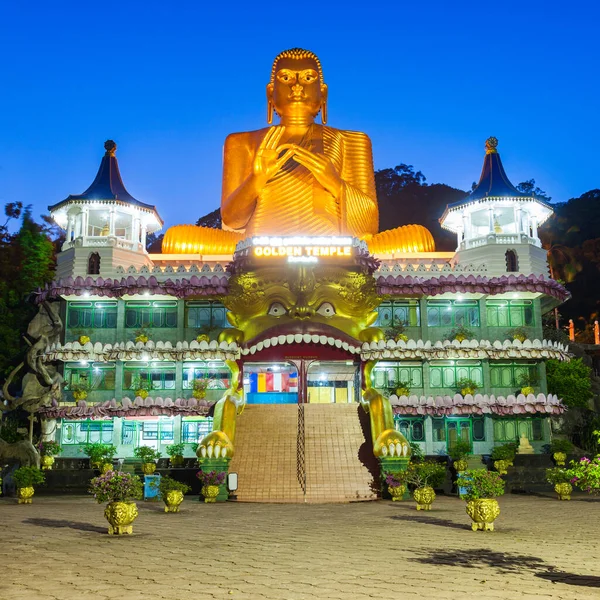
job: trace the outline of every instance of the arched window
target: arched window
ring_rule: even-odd
[[[518,258],[517,253],[513,250],[507,250],[505,254],[506,262],[506,268],[507,272],[518,272]]]
[[[88,263],[88,268],[87,270],[88,274],[100,274],[100,260],[101,262],[100,256],[96,251],[89,256]]]

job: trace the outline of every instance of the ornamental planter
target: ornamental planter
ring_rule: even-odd
[[[139,398],[145,399],[147,398],[149,394],[148,390],[143,389],[139,389],[135,391],[136,397],[141,397]]]
[[[567,456],[567,454],[563,452],[556,452],[553,454],[553,458],[557,466],[564,466],[566,462]]]
[[[398,501],[402,500],[404,495],[406,491],[406,485],[401,485],[397,486],[388,486],[388,490],[391,496],[393,501]]]
[[[475,499],[468,502],[466,507],[466,511],[473,521],[472,526],[473,531],[481,530],[486,531],[494,531],[494,520],[500,515],[500,509],[497,500],[491,498]]]
[[[500,475],[506,475],[507,473],[507,468],[513,464],[509,461],[505,460],[497,460],[495,461],[494,462],[494,467],[499,474]]]
[[[424,510],[428,511],[431,510],[431,505],[434,500],[436,496],[432,487],[426,486],[426,487],[415,489],[413,493],[413,497],[417,504],[416,509],[419,510]]]
[[[41,466],[42,470],[51,470],[53,465],[56,459],[52,456],[48,456],[46,455],[41,457]]]
[[[84,400],[86,399],[88,394],[87,393],[86,391],[80,391],[74,391],[73,394],[73,398],[78,401],[80,400]]]
[[[183,455],[175,455],[171,457],[170,458],[170,462],[172,467],[182,467],[184,463],[184,459]]]
[[[558,495],[558,500],[571,500],[572,486],[570,483],[559,483],[554,486],[555,491]]]
[[[182,502],[184,498],[184,494],[180,491],[169,491],[163,498],[166,505],[164,510],[167,512],[179,512],[179,507]]]
[[[29,486],[27,487],[17,488],[18,504],[32,504],[32,498],[34,494],[34,486]]]
[[[528,386],[521,388],[521,393],[526,396],[531,395],[529,394],[534,394],[535,392],[534,388],[531,386]]]
[[[143,463],[141,468],[144,475],[151,475],[155,472],[156,468],[156,464],[153,462],[149,463]]]
[[[107,506],[104,512],[105,517],[109,523],[108,532],[109,535],[124,535],[133,533],[132,523],[138,515],[137,505],[133,502],[110,502]]]
[[[113,467],[112,463],[109,463],[107,462],[100,465],[100,470],[102,474],[104,474],[113,469]]]
[[[454,461],[454,467],[457,473],[463,472],[467,470],[468,468],[468,462],[463,459],[459,459]]]
[[[202,495],[204,496],[204,503],[215,503],[217,497],[219,493],[219,485],[208,485],[201,488]]]

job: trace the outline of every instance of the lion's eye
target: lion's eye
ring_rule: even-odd
[[[270,307],[268,311],[268,314],[272,316],[281,316],[286,314],[287,312],[286,308],[280,303],[278,302],[274,302]]]
[[[323,302],[325,303],[321,304],[317,311],[317,313],[321,315],[326,317],[330,317],[336,314],[336,313],[335,309],[332,304],[328,302]]]

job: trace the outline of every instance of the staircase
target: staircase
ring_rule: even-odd
[[[235,453],[230,465],[230,471],[238,473],[237,501],[296,503],[306,502],[317,503],[374,500],[376,495],[371,488],[373,476],[365,464],[373,454],[365,439],[359,417],[357,404],[307,404],[302,407],[304,411],[304,433],[302,445],[302,427],[298,427],[299,406],[295,405],[248,405],[238,418],[236,430]],[[305,474],[306,494],[300,484]]]

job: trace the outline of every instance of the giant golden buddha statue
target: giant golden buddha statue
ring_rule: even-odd
[[[434,251],[434,242],[429,230],[419,225],[409,225],[378,233],[378,212],[370,139],[363,133],[335,129],[327,126],[327,86],[324,82],[321,63],[312,52],[296,48],[280,53],[274,60],[270,81],[267,87],[267,120],[270,126],[256,131],[230,134],[225,141],[221,209],[223,229],[213,229],[190,225],[173,226],[166,232],[162,247],[164,253],[232,254],[239,240],[258,235],[349,235],[366,240],[371,252],[381,253]],[[271,126],[274,112],[281,118],[279,125]],[[314,121],[321,112],[322,126]]]

